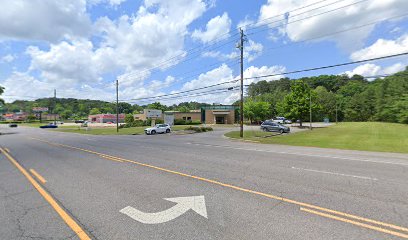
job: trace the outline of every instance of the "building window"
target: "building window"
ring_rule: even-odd
[[[186,117],[183,117],[183,120],[186,120]]]
[[[187,117],[187,120],[191,120],[191,117]]]

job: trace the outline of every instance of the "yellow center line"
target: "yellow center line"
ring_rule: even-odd
[[[408,235],[406,234],[401,233],[393,231],[386,229],[381,228],[363,223],[354,221],[344,218],[316,211],[309,209],[304,208],[300,208],[301,211],[303,211],[314,214],[324,217],[340,221],[356,225],[362,227],[378,231],[396,236],[408,239]]]
[[[9,153],[10,153],[10,150],[7,148],[3,148]]]
[[[125,161],[117,159],[106,156],[100,155],[100,157],[107,159],[107,160],[119,162],[123,163]]]
[[[80,150],[83,151],[99,155],[102,155],[112,157],[116,159],[142,166],[174,174],[195,179],[206,182],[237,190],[257,195],[300,206],[314,209],[346,217],[361,221],[363,221],[385,227],[391,228],[396,230],[408,232],[408,228],[403,227],[375,220],[354,215],[330,209],[311,204],[306,203],[290,199],[277,196],[270,194],[248,189],[224,183],[218,181],[205,178],[184,173],[163,168],[139,162],[109,155],[85,149],[62,144],[51,143],[52,145],[57,145],[63,147]],[[46,143],[50,143],[45,140],[34,138],[30,138],[32,139]]]
[[[44,184],[47,182],[42,176],[33,169],[29,169],[29,170],[38,180]]]
[[[63,220],[77,235],[81,240],[89,240],[91,239],[80,226],[76,223],[74,219],[66,213],[63,209],[54,199],[49,193],[44,190],[41,186],[27,171],[27,170],[22,167],[11,155],[4,150],[5,149],[0,148],[0,150],[7,158],[27,179],[41,195],[54,209],[60,216]]]

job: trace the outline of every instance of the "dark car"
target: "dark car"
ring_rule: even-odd
[[[284,133],[288,133],[290,132],[290,128],[286,126],[280,124],[269,120],[267,120],[261,124],[261,130],[265,131],[276,132]]]
[[[9,124],[9,127],[14,128],[18,126],[16,123],[13,123]]]
[[[50,124],[41,126],[39,127],[44,129],[45,128],[58,128],[58,126],[53,124]]]

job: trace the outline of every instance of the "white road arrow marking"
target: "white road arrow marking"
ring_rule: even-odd
[[[152,213],[146,213],[138,210],[130,206],[123,208],[120,212],[127,215],[135,220],[145,224],[157,224],[167,222],[176,218],[180,216],[186,212],[191,209],[203,217],[208,218],[207,213],[204,196],[193,196],[189,197],[165,198],[165,200],[177,203],[176,205],[166,210],[160,212]]]

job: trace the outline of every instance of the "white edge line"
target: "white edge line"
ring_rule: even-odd
[[[214,147],[219,148],[225,148],[237,150],[255,151],[260,152],[267,152],[283,154],[287,154],[303,156],[320,157],[325,158],[329,158],[345,160],[352,161],[368,162],[377,163],[388,164],[397,165],[408,166],[408,163],[391,162],[385,161],[378,161],[366,159],[349,158],[326,155],[312,154],[304,154],[288,152],[278,151],[263,150],[257,149],[244,148],[238,147],[234,147],[218,145],[213,145],[197,143],[187,143],[190,144],[200,146]]]
[[[369,180],[377,181],[379,179],[375,178],[367,177],[363,176],[351,175],[339,173],[324,171],[316,170],[312,169],[308,169],[292,167],[292,169],[307,171],[312,172],[328,174],[342,176],[346,177],[350,177],[362,179]]]

